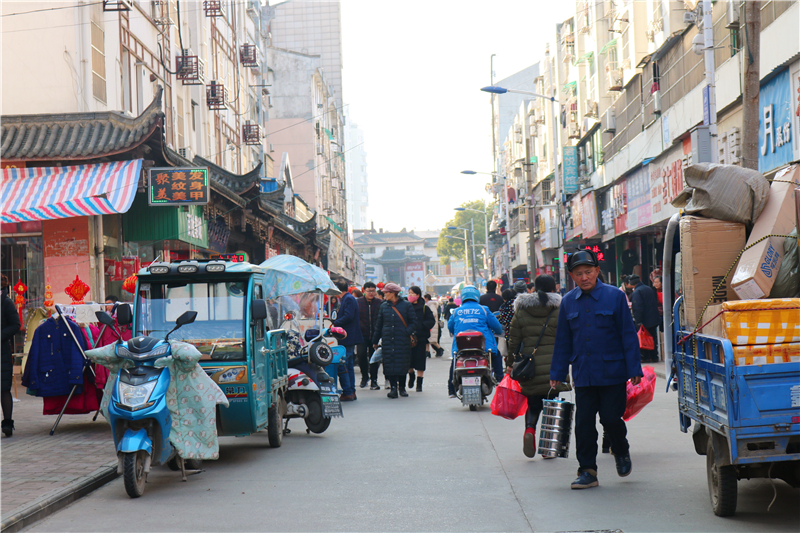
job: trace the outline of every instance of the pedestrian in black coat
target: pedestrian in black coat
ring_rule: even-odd
[[[416,332],[417,344],[411,351],[412,355],[411,366],[409,370],[408,387],[410,388],[414,387],[415,379],[417,384],[416,391],[422,393],[422,383],[427,359],[426,344],[429,337],[431,328],[435,325],[436,320],[430,308],[426,306],[423,298],[421,289],[415,285],[409,288],[408,300],[411,304],[416,316],[417,328]]]
[[[14,427],[12,416],[13,402],[11,391],[13,379],[13,337],[21,328],[20,318],[16,307],[13,302],[7,295],[3,294],[0,309],[0,320],[2,324],[2,341],[0,377],[2,381],[2,395],[1,399],[3,416],[2,425],[2,431],[8,438],[12,435]]]
[[[379,341],[381,342],[383,357],[384,373],[390,383],[391,389],[387,396],[392,399],[401,396],[408,396],[405,387],[405,376],[411,364],[411,335],[417,333],[417,325],[416,314],[409,302],[399,297],[400,287],[393,283],[387,283],[383,289],[385,300],[379,309],[375,335],[373,339],[373,348],[377,349]]]
[[[369,363],[374,351],[372,347],[372,340],[375,334],[379,309],[382,302],[377,296],[376,284],[367,281],[363,286],[363,296],[357,299],[359,308],[360,325],[364,342],[357,347],[358,360],[361,371],[361,388],[365,388],[370,380],[370,390],[380,390],[377,380],[380,363]]]
[[[658,327],[661,322],[661,317],[658,310],[659,306],[657,294],[655,290],[641,282],[641,279],[636,275],[631,275],[626,282],[626,287],[632,291],[631,298],[631,308],[634,324],[637,330],[642,326],[648,331],[653,338],[654,344],[658,342]],[[655,350],[647,350],[641,349],[642,359],[643,362],[658,362],[658,352],[657,345]]]

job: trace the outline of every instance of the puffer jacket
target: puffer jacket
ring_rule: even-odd
[[[416,314],[417,324],[417,336],[418,344],[423,345],[427,343],[431,330],[436,323],[434,316],[430,308],[425,303],[424,299],[420,298],[412,304],[411,304]]]
[[[554,397],[557,392],[570,390],[569,386],[562,383],[555,392],[550,391],[550,369],[554,351],[559,309],[562,297],[556,293],[547,293],[548,299],[546,305],[542,306],[537,293],[523,293],[518,295],[514,302],[514,313],[510,325],[508,347],[509,354],[506,358],[506,367],[512,366],[517,349],[522,345],[521,354],[526,355],[532,354],[537,343],[548,314],[553,311],[535,354],[534,359],[536,366],[535,375],[533,379],[520,383],[523,394],[527,396],[545,396]]]
[[[49,318],[36,329],[31,348],[22,379],[22,385],[36,391],[36,396],[45,397],[69,394],[73,385],[79,385],[82,391],[84,366],[87,362],[66,327],[60,319]],[[69,325],[82,349],[86,350],[86,343],[85,338],[78,325],[68,319]]]
[[[399,300],[395,305],[385,300],[379,308],[373,344],[381,342],[383,354],[384,375],[389,376],[404,376],[408,371],[411,365],[411,348],[410,337],[412,333],[416,333],[418,328],[416,314],[408,300]],[[400,313],[405,321],[405,327],[395,308]]]

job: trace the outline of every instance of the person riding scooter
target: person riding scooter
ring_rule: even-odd
[[[448,329],[454,338],[459,333],[466,331],[477,331],[483,334],[485,341],[485,349],[492,354],[491,359],[495,379],[499,382],[503,376],[503,369],[502,360],[495,341],[495,335],[503,335],[503,329],[498,320],[488,308],[479,304],[480,293],[476,287],[466,285],[461,292],[462,305],[453,310],[448,323]],[[448,383],[449,394],[451,398],[456,397],[453,382],[453,374],[456,357],[456,346],[454,341],[452,349],[453,353],[453,361],[451,365]]]

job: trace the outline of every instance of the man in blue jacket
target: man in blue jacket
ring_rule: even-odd
[[[455,389],[453,383],[453,375],[455,363],[455,354],[457,350],[455,340],[456,335],[464,331],[477,331],[483,334],[485,341],[485,349],[491,353],[493,371],[498,382],[502,379],[503,375],[502,357],[499,353],[494,336],[503,334],[503,328],[495,316],[489,311],[488,307],[479,304],[480,292],[474,286],[465,286],[461,292],[462,305],[453,310],[448,321],[448,328],[454,340],[452,346],[453,360],[451,364],[450,375],[448,386],[450,397],[455,397]]]
[[[343,391],[340,401],[356,401],[354,359],[356,345],[364,342],[360,324],[358,303],[354,296],[348,292],[348,284],[343,281],[336,281],[336,286],[343,293],[334,325],[343,328],[347,334],[346,338],[339,341],[340,345],[345,347],[346,352],[345,368],[347,372],[339,374]]]
[[[618,475],[622,477],[629,475],[632,469],[625,423],[622,419],[626,406],[626,383],[629,378],[634,385],[640,382],[642,374],[638,339],[625,294],[619,290],[598,280],[600,270],[597,256],[589,250],[579,250],[570,256],[567,267],[577,287],[565,295],[560,307],[554,352],[551,366],[550,385],[554,388],[561,382],[565,382],[570,364],[575,388],[576,412],[575,420],[576,454],[579,463],[578,478],[570,484],[572,489],[582,489],[598,486],[596,457],[598,436],[596,425],[597,414],[611,444],[611,450],[615,457]]]

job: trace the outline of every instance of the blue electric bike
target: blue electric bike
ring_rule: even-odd
[[[119,461],[118,472],[123,475],[126,492],[132,498],[140,497],[144,491],[147,474],[150,470],[151,465],[167,464],[172,470],[180,470],[185,481],[186,469],[195,470],[200,468],[200,459],[184,460],[178,455],[169,440],[172,421],[165,397],[171,380],[169,368],[157,368],[153,365],[156,360],[170,355],[169,335],[182,326],[193,323],[198,312],[188,310],[176,319],[176,325],[162,340],[147,336],[139,336],[124,342],[114,326],[114,320],[108,313],[101,311],[96,313],[98,320],[117,334],[119,340],[115,347],[116,356],[135,362],[135,367],[128,369],[122,369],[113,377],[114,383],[108,409],[108,419],[110,423]],[[128,305],[119,307],[117,317],[119,324],[129,324],[133,320]]]

